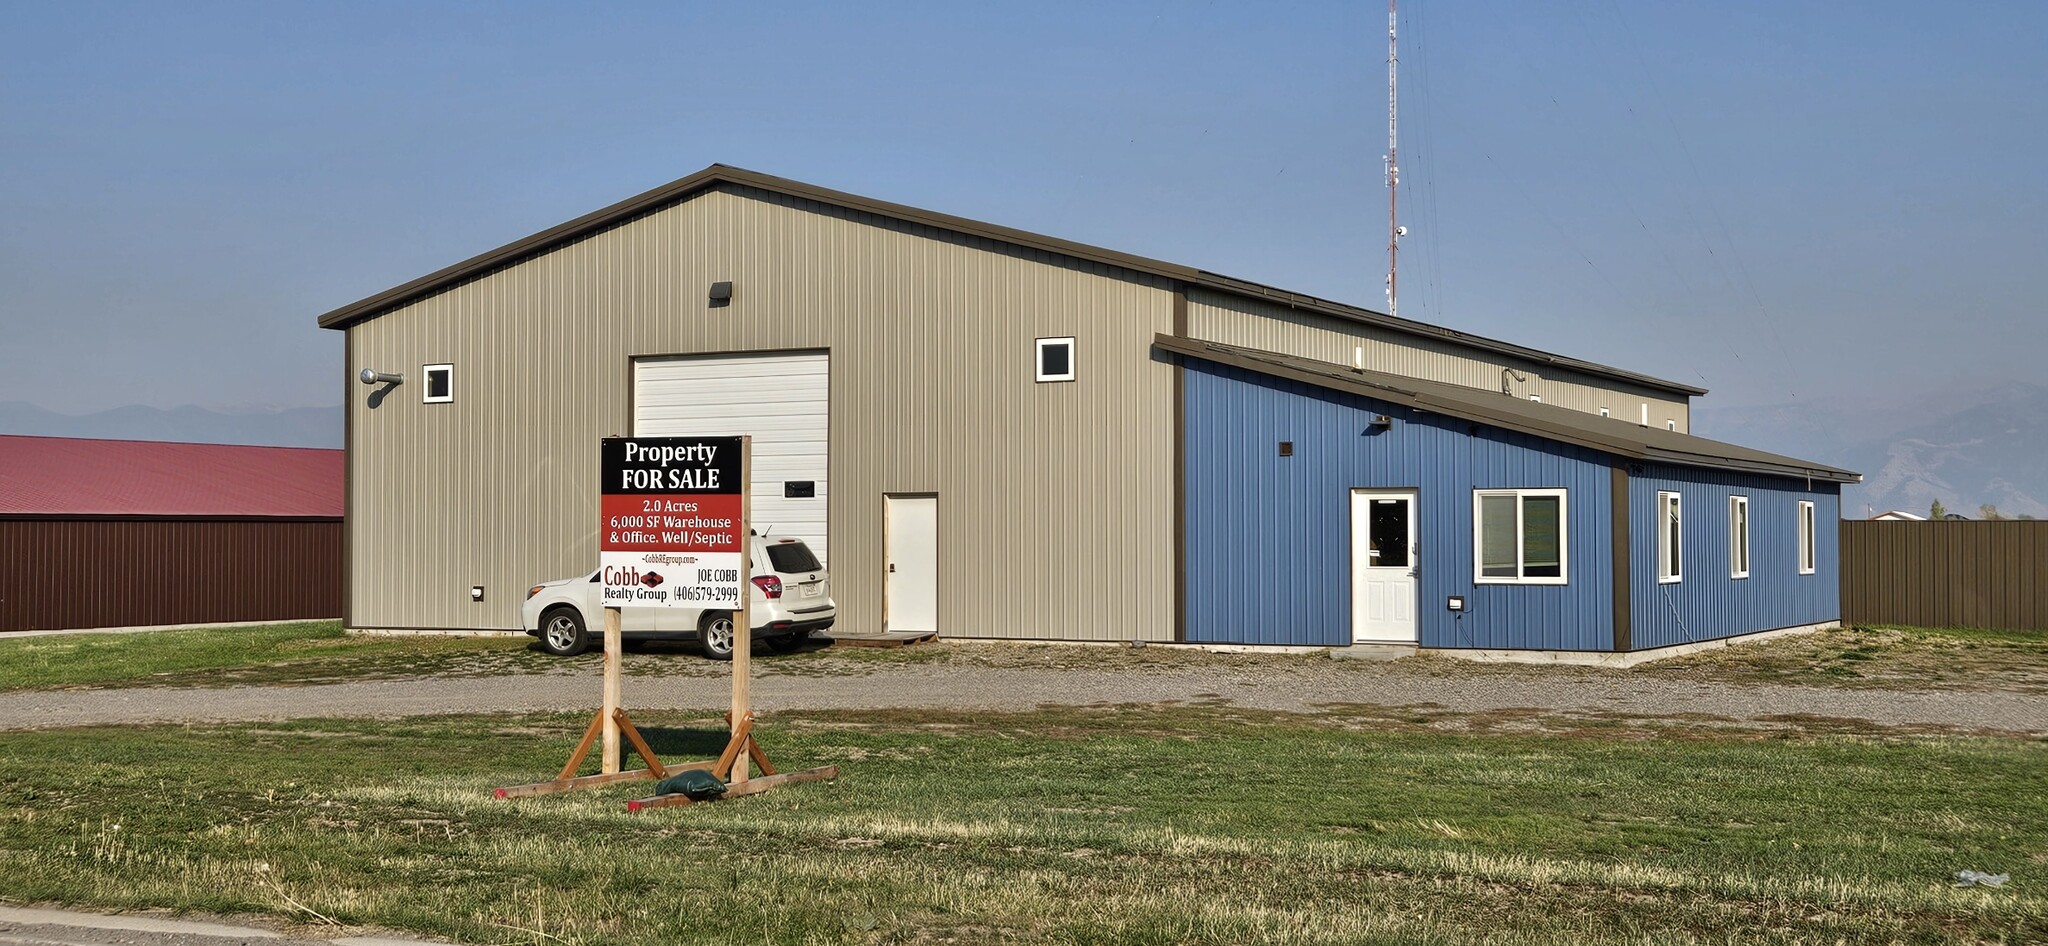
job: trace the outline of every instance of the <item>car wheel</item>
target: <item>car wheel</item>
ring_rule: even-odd
[[[700,622],[700,643],[705,656],[717,660],[731,660],[734,652],[734,624],[731,613],[713,612],[705,615]]]
[[[564,607],[551,610],[542,616],[538,638],[543,649],[552,655],[568,657],[582,653],[589,646],[589,637],[580,614],[573,608]]]

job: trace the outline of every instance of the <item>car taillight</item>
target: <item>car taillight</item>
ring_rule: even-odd
[[[530,588],[526,596],[529,599],[535,596],[544,590],[546,586],[544,585],[537,585]]]
[[[764,594],[767,599],[780,599],[783,588],[779,577],[773,575],[753,576],[752,581]]]

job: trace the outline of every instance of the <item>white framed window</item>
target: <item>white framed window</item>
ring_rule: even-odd
[[[1750,548],[1749,501],[1747,497],[1738,495],[1729,497],[1729,527],[1730,573],[1732,579],[1747,579],[1750,575]]]
[[[423,389],[423,403],[448,403],[453,401],[452,376],[452,364],[435,364],[422,366]]]
[[[1667,419],[1667,430],[1672,431],[1676,431],[1676,423],[1675,419]]]
[[[1657,571],[1659,583],[1674,583],[1682,581],[1683,569],[1682,502],[1680,493],[1660,490],[1657,494],[1656,506],[1658,518],[1657,536],[1658,548]]]
[[[1599,408],[1599,415],[1602,417],[1610,417],[1611,413],[1609,408],[1604,406]]]
[[[1537,584],[1558,585],[1567,584],[1566,489],[1539,489],[1474,490],[1474,581],[1483,584]]]
[[[1075,380],[1075,337],[1052,337],[1036,339],[1035,361],[1037,382],[1063,382]]]
[[[1802,575],[1810,575],[1816,573],[1816,537],[1815,504],[1810,501],[1800,501],[1797,505],[1798,519],[1799,565],[1798,572]]]

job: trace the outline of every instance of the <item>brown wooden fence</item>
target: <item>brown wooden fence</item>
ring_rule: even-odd
[[[1843,620],[1850,624],[1894,624],[2034,630],[2048,630],[2048,521],[1883,521],[1853,520],[1840,522],[1841,592]]]
[[[72,519],[18,517],[0,519],[0,631],[238,622],[341,617],[342,609],[342,520],[245,519],[233,520],[112,518]]]

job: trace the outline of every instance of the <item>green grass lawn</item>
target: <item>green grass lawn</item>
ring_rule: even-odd
[[[622,802],[648,786],[497,802],[490,787],[551,776],[585,722],[571,715],[0,733],[0,891],[11,901],[271,914],[304,922],[383,926],[483,943],[1296,943],[2033,942],[2048,938],[2048,742],[2018,739],[1780,735],[1588,726],[1559,734],[1449,733],[1363,714],[1311,718],[1197,710],[1097,709],[1019,714],[780,714],[764,722],[763,743],[784,767],[840,763],[842,778],[727,802],[627,815]],[[651,714],[641,721],[666,759],[704,758],[723,742],[711,719]],[[1961,868],[2012,874],[2009,890],[1953,889],[1948,880]]]
[[[67,687],[174,686],[322,682],[327,680],[414,676],[436,673],[496,673],[547,670],[551,657],[529,650],[530,639],[422,636],[355,636],[346,634],[337,621],[323,621],[247,627],[201,628],[116,634],[88,633],[9,638],[0,634],[0,691]]]

